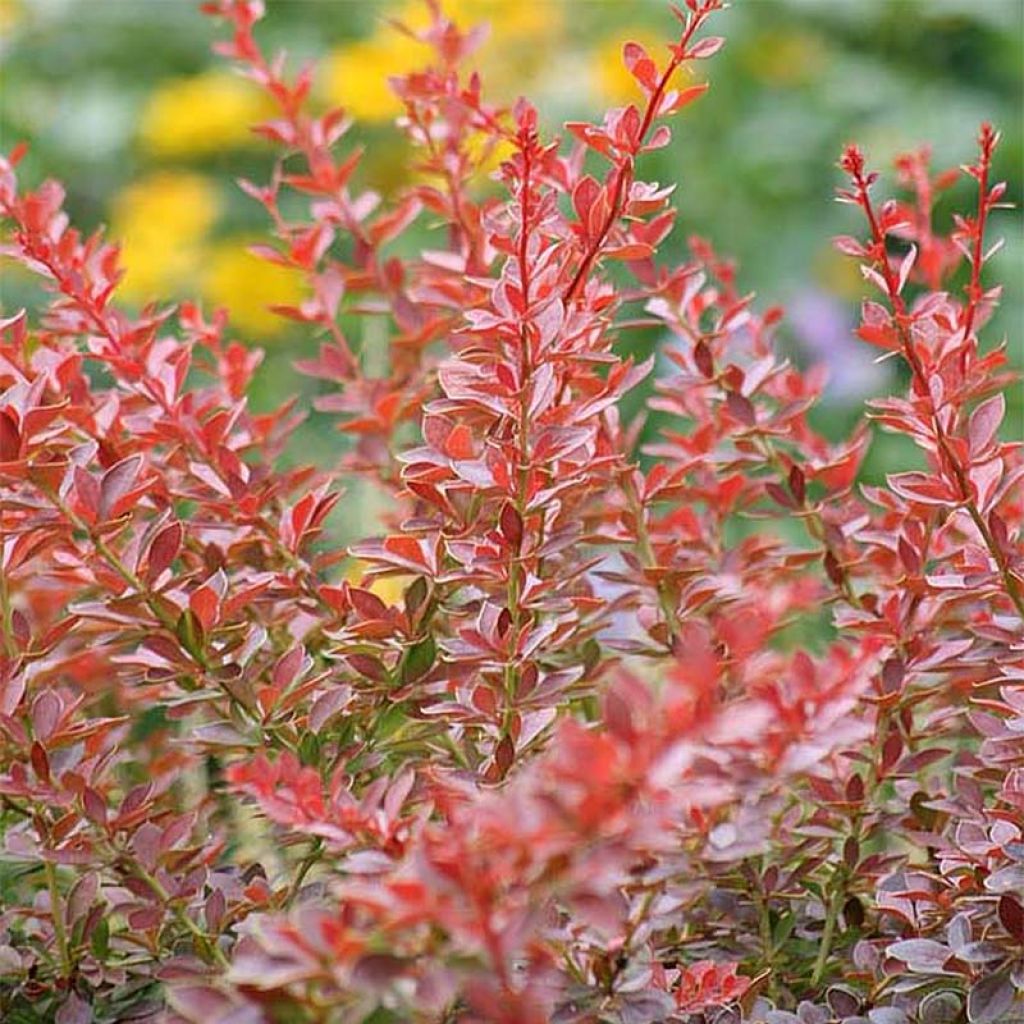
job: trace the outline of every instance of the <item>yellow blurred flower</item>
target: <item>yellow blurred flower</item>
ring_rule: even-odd
[[[534,80],[548,69],[546,64],[549,54],[558,47],[564,26],[564,7],[560,0],[448,0],[443,5],[445,12],[464,30],[483,23],[487,24],[489,31],[479,50],[469,59],[468,66],[482,71],[486,95],[493,101],[510,102],[523,93],[532,93]],[[414,2],[411,7],[423,7]]]
[[[520,92],[523,81],[562,28],[562,4],[556,0],[544,3],[533,0],[449,0],[444,5],[445,13],[464,30],[486,21],[491,31],[481,48],[468,62],[469,67],[482,67],[489,95],[504,95],[514,86]],[[329,102],[343,107],[356,120],[374,123],[388,122],[401,114],[404,108],[389,86],[388,78],[424,68],[432,61],[429,47],[382,20],[371,35],[336,48],[324,63],[325,95]],[[394,19],[415,32],[427,27],[429,14],[426,5],[418,1],[401,6]],[[509,54],[509,46],[519,51],[513,60]]]
[[[241,333],[266,339],[280,333],[289,322],[266,307],[273,305],[298,305],[304,297],[304,289],[299,272],[270,263],[248,251],[249,239],[236,237],[219,240],[205,252],[201,289],[206,300],[213,305],[227,307],[232,325]]]
[[[218,213],[218,195],[215,186],[203,176],[190,172],[161,171],[150,175],[128,186],[114,199],[111,210],[110,236],[122,244],[122,264],[127,272],[120,288],[121,295],[131,301],[145,301],[168,298],[191,280],[201,259],[203,241]]]
[[[365,574],[370,570],[371,564],[360,559],[353,559],[344,573],[344,580],[355,586],[363,586],[389,606],[393,606],[400,603],[412,577],[405,575],[399,575],[373,578],[365,584],[363,582]]]
[[[863,276],[860,272],[857,261],[845,256],[830,245],[821,250],[818,256],[814,261],[815,277],[831,293],[846,300],[855,301],[862,297],[865,289]]]
[[[361,180],[368,187],[388,198],[392,197],[418,176],[412,167],[423,155],[403,136],[395,132],[388,135],[387,139],[380,139],[364,150],[360,163]]]
[[[551,33],[561,27],[563,13],[560,3],[537,0],[447,0],[443,5],[443,10],[460,28],[465,29],[486,22],[491,29],[489,41],[507,42],[528,39],[538,40],[546,33]],[[403,8],[397,19],[412,27],[421,28],[425,23],[425,4],[414,2]]]
[[[0,0],[0,33],[10,31],[17,23],[20,19],[23,12],[20,0]]]
[[[481,160],[478,169],[478,174],[484,176],[488,175],[499,168],[502,163],[510,158],[516,150],[515,144],[509,140],[504,138],[499,139],[492,147],[489,153],[484,157],[484,146],[491,140],[487,136],[480,134],[471,138],[467,147],[470,157],[475,160]]]
[[[386,25],[369,38],[353,42],[335,49],[324,62],[325,91],[329,101],[344,108],[355,120],[367,122],[388,122],[401,114],[404,108],[391,89],[388,81],[389,77],[412,71],[427,63],[429,53],[424,45]]]
[[[814,32],[792,30],[783,31],[767,31],[761,33],[747,44],[742,53],[743,63],[755,78],[772,85],[784,87],[793,87],[807,84],[818,79],[825,69],[828,59],[828,48],[826,40]]]
[[[600,101],[611,106],[621,106],[643,100],[643,91],[625,65],[623,58],[623,46],[626,41],[636,42],[643,46],[660,71],[666,66],[670,57],[667,45],[668,39],[654,34],[646,27],[619,29],[599,42],[592,52],[590,63],[595,75],[594,90]],[[680,74],[687,75],[689,71],[684,67]]]
[[[140,119],[139,140],[148,152],[164,156],[182,156],[211,153],[226,148],[246,146],[256,140],[249,126],[267,118],[273,109],[255,84],[226,71],[210,71],[191,77],[171,80],[161,84],[148,98]]]

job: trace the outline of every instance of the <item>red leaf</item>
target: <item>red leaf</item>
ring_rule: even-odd
[[[397,555],[406,562],[422,568],[427,567],[420,542],[414,538],[404,535],[395,535],[385,538],[383,545],[385,551]]]
[[[208,585],[203,585],[191,594],[189,598],[189,606],[205,633],[209,632],[211,628],[216,622],[220,604],[220,599],[212,587]]]
[[[86,787],[83,791],[82,795],[83,807],[89,819],[96,824],[105,827],[107,823],[107,805],[99,793],[91,787]]]
[[[7,409],[0,409],[0,462],[12,462],[19,458],[21,442],[20,434],[12,411]]]
[[[356,587],[350,587],[348,593],[351,604],[361,618],[371,620],[384,619],[388,618],[388,609],[384,602],[369,590]]]
[[[143,456],[136,454],[122,460],[106,471],[100,484],[99,519],[104,520],[115,518],[122,513],[129,502],[124,501],[137,477],[143,462]]]
[[[999,428],[1005,415],[1005,399],[1002,392],[980,404],[971,415],[968,428],[971,450],[973,454],[980,454],[986,451],[995,439]]]
[[[686,55],[688,59],[707,59],[719,52],[725,44],[725,37],[715,36],[709,36],[698,41],[696,45],[689,50]]]
[[[756,422],[756,413],[750,400],[736,391],[731,391],[727,393],[726,404],[729,413],[744,426],[754,426]]]
[[[32,703],[31,718],[33,734],[39,741],[47,741],[56,729],[64,709],[63,701],[57,694],[50,691],[43,691],[37,695]]]
[[[73,489],[75,497],[74,505],[76,512],[90,524],[95,523],[100,505],[100,484],[91,474],[80,466],[75,465],[73,471]]]
[[[710,379],[714,376],[714,360],[710,348],[704,340],[700,340],[696,344],[693,351],[694,359],[697,368],[705,378]]]
[[[503,535],[509,543],[513,550],[518,551],[521,544],[523,533],[523,525],[522,518],[514,506],[509,503],[504,503],[500,515],[500,526]]]
[[[654,253],[653,247],[646,243],[635,242],[616,246],[612,246],[605,249],[602,255],[608,259],[616,259],[626,261],[636,261],[650,258]]]
[[[864,324],[856,330],[857,336],[868,343],[887,350],[898,350],[900,346],[899,336],[894,328],[886,324]]]
[[[279,658],[274,667],[272,674],[272,681],[275,688],[282,690],[290,686],[298,675],[305,657],[305,649],[301,646],[295,646]]]
[[[149,548],[147,570],[147,581],[151,582],[160,576],[162,572],[169,568],[181,547],[183,536],[183,528],[181,522],[173,522],[161,529],[153,539]]]
[[[38,779],[43,782],[48,782],[50,778],[50,768],[49,759],[43,746],[38,742],[33,742],[30,749],[30,762],[35,773]]]
[[[623,49],[623,57],[626,67],[645,91],[653,92],[657,86],[658,76],[657,67],[644,48],[636,42],[627,42]]]
[[[510,736],[505,735],[497,745],[494,756],[496,765],[501,777],[505,777],[515,760],[515,746]]]
[[[459,460],[473,459],[474,451],[472,433],[468,427],[462,424],[458,424],[449,433],[444,444],[444,453],[451,458]]]
[[[665,116],[679,111],[692,103],[709,90],[709,83],[703,82],[685,88],[677,92],[669,93],[659,112],[660,116]]]
[[[1000,897],[998,905],[998,913],[1000,922],[1013,939],[1019,944],[1024,944],[1024,908],[1016,898],[1008,893],[1003,893]]]

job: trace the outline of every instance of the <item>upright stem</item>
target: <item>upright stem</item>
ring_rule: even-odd
[[[191,935],[199,952],[207,962],[215,964],[223,969],[227,969],[229,965],[228,959],[217,943],[193,920],[179,902],[174,900],[160,881],[140,864],[132,862],[130,866],[131,872],[150,889],[160,902],[169,909],[175,918]]]
[[[952,472],[961,494],[961,504],[967,511],[997,566],[1005,591],[1024,622],[1024,598],[1004,554],[971,496],[971,486],[968,474],[953,451],[931,394],[928,376],[913,343],[908,327],[910,320],[906,305],[900,293],[899,283],[887,257],[886,238],[874,211],[868,190],[869,184],[861,168],[856,168],[852,174],[859,201],[867,219],[891,305],[903,355],[911,369],[915,388],[927,404],[933,433],[939,453]],[[967,326],[974,322],[972,311]],[[972,269],[972,281],[978,271]]]
[[[981,285],[980,278],[983,261],[984,236],[989,204],[988,199],[988,179],[992,152],[997,138],[989,125],[984,124],[981,134],[981,151],[978,169],[979,195],[978,206],[978,215],[973,243],[971,263],[971,278],[967,290],[967,302],[964,315],[963,324],[965,340],[972,332],[976,312],[981,296]]]
[[[529,319],[530,290],[529,245],[530,227],[531,153],[534,139],[521,134],[520,142],[523,161],[523,173],[520,189],[520,225],[517,253],[523,307],[519,335],[519,399],[517,433],[517,445],[520,462],[518,474],[515,508],[520,522],[525,524],[529,482],[529,414],[530,394],[529,385],[533,372]],[[517,637],[522,623],[520,604],[522,582],[521,549],[514,553],[509,569],[508,604],[513,638]],[[508,736],[512,721],[513,707],[518,687],[517,671],[509,662],[505,669],[504,681],[506,702],[503,731]]]
[[[3,649],[8,658],[15,658],[18,650],[13,627],[13,607],[11,603],[10,596],[7,570],[0,564],[0,629],[3,639]],[[0,546],[0,558],[3,557],[2,546]],[[2,533],[0,533],[0,540],[2,540]]]
[[[70,977],[72,970],[72,964],[64,917],[64,911],[60,896],[55,867],[51,861],[44,860],[44,871],[49,895],[51,916],[60,959],[63,977]]]
[[[95,534],[55,492],[47,490],[46,494],[60,512],[74,527],[87,533],[95,549],[111,569],[139,594],[159,623],[177,640],[177,622],[162,606],[153,592],[137,575],[128,568],[102,538]],[[192,643],[185,647],[189,654],[204,671],[210,673],[213,667],[205,652]],[[253,711],[243,703],[229,690],[221,686],[233,705],[248,719],[254,720]]]
[[[824,520],[819,510],[808,503],[805,496],[799,503],[798,511],[811,538],[819,543],[827,556],[831,557],[838,573],[838,580],[835,584],[842,600],[852,608],[858,611],[864,610],[864,604],[855,592],[848,570],[839,558],[828,539]],[[768,436],[758,435],[757,440],[763,455],[785,484],[788,474],[784,462]]]
[[[840,864],[836,868],[831,880],[829,896],[826,905],[826,917],[817,955],[811,977],[810,983],[813,988],[820,983],[826,970],[834,939],[844,892],[845,868]]]
[[[621,215],[624,196],[631,177],[634,161],[644,144],[648,132],[657,114],[672,76],[685,60],[686,48],[710,12],[705,10],[692,16],[672,58],[648,99],[641,124],[632,151],[620,158],[617,171],[613,195],[607,216],[597,236],[588,248],[565,293],[564,300],[567,305],[575,298],[580,289],[584,286],[591,267],[600,254],[607,236]]]
[[[317,837],[313,842],[312,846],[299,864],[292,882],[284,899],[284,907],[290,907],[300,891],[308,873],[321,857],[323,852],[323,841]]]
[[[623,488],[628,505],[636,526],[637,548],[645,567],[657,571],[658,561],[651,542],[642,504],[632,477],[632,472],[628,470]],[[675,604],[663,581],[659,579],[655,584],[655,588],[670,640],[674,641],[679,634],[678,614]]]
[[[622,214],[625,196],[631,179],[635,159],[643,146],[651,126],[661,106],[668,84],[684,60],[687,47],[706,17],[708,11],[703,11],[690,18],[673,56],[648,99],[634,147],[619,159],[612,198],[607,215],[598,233],[587,249],[564,295],[564,302],[567,307],[584,286],[594,262],[598,259],[608,235]],[[646,526],[640,501],[631,477],[627,472],[626,497],[635,520],[639,553],[648,569],[657,569],[657,562]],[[655,587],[670,639],[674,639],[678,634],[678,622],[674,603],[660,580]]]

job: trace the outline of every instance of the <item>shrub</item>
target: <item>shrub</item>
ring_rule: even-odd
[[[245,402],[260,353],[231,339],[226,314],[191,306],[119,309],[117,246],[70,227],[57,183],[20,191],[12,153],[0,176],[7,253],[44,279],[49,304],[5,320],[0,347],[0,474],[3,490],[0,788],[4,842],[0,1004],[5,1020],[110,1021],[546,1021],[991,1022],[1010,1018],[1024,978],[1024,644],[1024,462],[1019,444],[999,441],[1009,374],[1003,349],[978,345],[1000,291],[985,278],[987,224],[1005,189],[990,180],[997,135],[984,125],[974,165],[978,207],[944,234],[932,221],[933,199],[956,175],[932,175],[923,151],[896,165],[910,200],[883,200],[858,148],[843,152],[841,200],[859,209],[867,229],[838,241],[872,288],[857,335],[907,365],[907,393],[872,403],[869,420],[915,441],[921,461],[878,487],[857,486],[870,424],[833,446],[807,423],[823,380],[782,360],[773,339],[782,313],[741,293],[733,266],[699,238],[682,266],[659,264],[655,250],[674,226],[669,189],[636,177],[645,152],[669,143],[667,120],[706,88],[672,84],[678,66],[712,57],[723,41],[704,30],[721,0],[688,0],[667,59],[626,43],[623,60],[646,100],[566,128],[570,146],[545,137],[528,102],[497,110],[464,68],[478,39],[431,7],[432,66],[395,82],[419,178],[387,208],[352,184],[359,151],[344,149],[345,115],[310,109],[311,72],[290,74],[255,41],[259,0],[217,0],[206,9],[230,28],[219,49],[274,100],[276,115],[256,129],[283,150],[268,184],[242,184],[267,209],[273,238],[258,253],[305,281],[302,302],[276,310],[322,338],[319,356],[300,367],[326,383],[319,405],[351,440],[334,476],[280,461],[299,415],[291,405],[258,415]],[[390,496],[383,537],[339,551],[324,524],[343,497],[335,478],[366,476]],[[648,408],[660,416],[656,434],[624,419],[619,404],[653,369],[616,355],[616,342],[653,323],[670,338]],[[340,310],[387,322],[389,367],[374,377],[341,326]],[[500,192],[478,187],[498,153]]]

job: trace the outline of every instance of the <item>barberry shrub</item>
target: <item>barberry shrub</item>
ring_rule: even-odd
[[[705,29],[722,0],[687,0],[666,57],[627,42],[622,55],[645,100],[546,139],[531,105],[490,106],[470,65],[479,30],[462,31],[431,4],[429,68],[394,81],[418,174],[392,204],[355,187],[344,113],[315,111],[308,69],[293,74],[258,46],[259,0],[216,0],[205,8],[230,34],[217,48],[276,103],[277,116],[256,128],[283,152],[266,184],[242,183],[270,216],[265,256],[304,280],[304,301],[278,311],[322,339],[319,355],[299,367],[324,382],[320,404],[350,441],[331,475],[282,461],[297,410],[254,414],[245,401],[260,353],[232,339],[227,313],[151,305],[132,316],[117,305],[118,247],[70,227],[57,183],[21,191],[12,153],[0,172],[5,253],[41,277],[51,296],[44,308],[6,318],[0,343],[2,534],[0,697],[0,1015],[6,1021],[332,1022],[765,1021],[775,1024],[991,1024],[1020,1015],[1024,972],[1024,464],[1020,444],[1000,440],[1008,373],[1004,348],[979,341],[1000,291],[986,276],[988,222],[1005,191],[990,179],[998,135],[985,125],[972,164],[978,204],[943,233],[931,205],[957,174],[932,175],[923,151],[896,164],[908,200],[887,200],[857,147],[843,152],[841,199],[863,217],[837,245],[860,265],[869,290],[858,337],[906,366],[907,392],[871,403],[865,423],[840,445],[829,444],[807,422],[824,382],[780,359],[772,338],[782,313],[740,292],[733,266],[696,238],[683,265],[664,266],[655,253],[674,225],[669,188],[639,179],[645,153],[669,143],[667,121],[706,88],[673,83],[680,65],[709,59],[723,43]],[[383,536],[344,550],[330,540],[330,514],[358,474],[389,496]],[[616,355],[616,344],[653,323],[667,336],[648,407],[659,414],[657,434],[624,419],[620,400],[654,369]],[[921,456],[881,487],[857,484],[872,428],[909,436]],[[357,316],[387,323],[388,369],[375,377],[341,325]],[[480,188],[498,153],[497,187]]]

